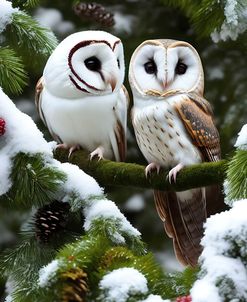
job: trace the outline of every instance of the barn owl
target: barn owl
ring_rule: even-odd
[[[82,31],[69,36],[60,43],[49,58],[44,69],[43,75],[37,84],[36,89],[36,105],[40,116],[55,140],[60,143],[59,147],[69,148],[69,157],[73,151],[81,147],[89,151],[92,159],[95,156],[100,159],[104,157],[108,159],[113,159],[117,161],[122,161],[125,159],[126,147],[126,127],[128,100],[128,94],[123,84],[125,67],[124,62],[123,46],[120,40],[116,37],[106,32],[100,31]]]
[[[176,182],[177,175],[184,166],[209,161],[218,161],[220,157],[220,145],[218,132],[214,124],[212,110],[210,105],[203,96],[204,86],[204,75],[201,60],[196,50],[188,43],[182,41],[168,40],[149,40],[144,42],[134,51],[130,62],[129,79],[134,98],[134,105],[132,109],[132,121],[138,145],[149,164],[145,170],[146,176],[153,170],[159,171],[160,167],[170,168],[168,176],[170,182]],[[201,250],[200,241],[203,234],[203,224],[207,218],[206,207],[206,201],[210,189],[197,188],[181,192],[170,192],[154,191],[154,197],[157,211],[164,224],[165,229],[168,235],[173,238],[174,250],[179,261],[185,265],[196,266]]]

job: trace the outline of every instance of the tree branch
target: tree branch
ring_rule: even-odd
[[[222,160],[218,162],[213,162],[194,165],[182,169],[179,173],[176,184],[170,184],[167,179],[168,171],[161,170],[159,174],[153,173],[147,180],[144,172],[145,166],[132,163],[112,162],[114,161],[104,160],[98,161],[97,159],[89,160],[88,152],[81,150],[74,152],[68,160],[68,150],[58,149],[55,152],[55,158],[62,162],[69,162],[75,164],[80,167],[83,171],[92,176],[103,186],[121,186],[145,188],[149,188],[170,191],[182,191],[197,187],[210,186],[208,185],[221,184],[224,180],[227,160]]]

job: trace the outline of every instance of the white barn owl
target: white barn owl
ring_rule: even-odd
[[[41,118],[49,130],[54,139],[59,142],[61,147],[68,148],[70,154],[76,149],[82,147],[90,152],[91,158],[97,155],[99,159],[104,157],[108,159],[113,159],[117,161],[122,161],[125,159],[126,147],[126,127],[128,100],[128,94],[123,84],[125,70],[124,61],[123,46],[120,40],[116,37],[106,32],[100,31],[84,31],[70,35],[59,44],[48,60],[44,69],[43,76],[37,84],[36,89],[36,104]]]
[[[218,161],[220,157],[220,145],[218,132],[214,124],[211,106],[203,97],[204,83],[203,69],[200,58],[197,52],[189,43],[171,40],[148,40],[143,43],[135,50],[130,63],[129,79],[134,98],[134,105],[132,111],[132,122],[139,147],[149,164],[146,168],[146,176],[153,168],[159,171],[160,167],[170,168],[169,181],[176,181],[177,173],[185,166],[206,161]],[[185,265],[195,266],[201,251],[200,241],[203,234],[203,224],[207,218],[206,207],[206,200],[211,188],[198,188],[181,192],[169,192],[155,191],[154,194],[157,211],[164,224],[167,234],[173,238],[174,247],[178,260]]]

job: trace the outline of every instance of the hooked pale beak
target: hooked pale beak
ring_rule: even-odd
[[[110,78],[109,83],[112,89],[112,93],[113,92],[117,84],[117,81],[115,77],[111,77],[113,78]]]

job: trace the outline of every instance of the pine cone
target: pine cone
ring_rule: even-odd
[[[35,216],[35,220],[36,234],[37,237],[41,242],[46,243],[51,239],[51,237],[64,229],[68,219],[68,215],[70,207],[68,203],[61,202],[56,200],[51,203],[52,204],[46,205],[38,210]]]
[[[104,26],[111,27],[115,24],[114,17],[112,13],[107,11],[104,6],[101,5],[97,3],[84,3],[82,2],[77,4],[73,7],[75,14],[81,18],[85,18],[95,22],[99,23]]]
[[[176,299],[176,302],[192,302],[192,299],[190,295],[187,296],[179,297]]]
[[[88,291],[87,278],[87,274],[82,270],[78,268],[74,269],[72,269],[67,272],[63,273],[61,278],[64,283],[64,286],[62,290],[62,302],[84,302],[85,300],[86,295]]]
[[[0,118],[0,136],[4,135],[5,131],[5,124],[6,124],[4,119]]]

